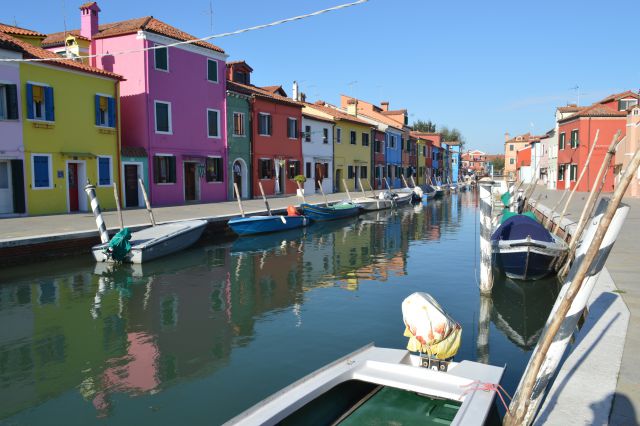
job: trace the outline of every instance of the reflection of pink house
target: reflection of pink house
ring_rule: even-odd
[[[130,162],[131,167],[120,170],[124,187],[135,191],[135,181],[146,169],[142,163],[148,163],[150,195],[153,205],[167,205],[193,201],[211,201],[226,200],[226,88],[225,73],[227,56],[221,48],[202,41],[167,48],[162,46],[196,38],[151,16],[113,23],[99,25],[98,20],[100,10],[96,2],[81,5],[81,29],[49,35],[42,43],[45,48],[63,54],[69,51],[68,34],[75,36],[77,44],[88,43],[86,54],[102,54],[134,50],[139,52],[120,55],[91,58],[94,66],[123,75],[126,80],[121,83],[122,145],[144,149],[149,157]],[[142,52],[138,50],[151,47],[161,47]]]

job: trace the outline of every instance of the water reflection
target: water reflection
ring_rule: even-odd
[[[382,344],[402,345],[399,303],[411,290],[431,291],[467,326],[477,320],[477,297],[472,278],[475,194],[471,192],[402,209],[373,212],[354,219],[315,224],[307,229],[243,239],[220,245],[204,245],[149,264],[112,267],[77,259],[11,271],[12,280],[0,286],[0,322],[7,325],[0,332],[0,418],[27,424],[45,420],[62,407],[75,409],[75,422],[83,424],[104,416],[126,422],[142,410],[158,406],[165,410],[153,421],[169,424],[179,420],[188,406],[193,418],[220,423],[285,384],[364,343],[375,340]],[[546,319],[548,294],[526,288],[512,294],[508,286],[495,286],[491,320],[518,346],[528,351],[537,334],[530,332]],[[460,357],[471,358],[472,352],[464,348]],[[240,362],[246,349],[251,363]],[[256,366],[256,357],[271,368]],[[215,393],[215,401],[199,399]],[[467,342],[473,342],[472,333],[466,334]]]

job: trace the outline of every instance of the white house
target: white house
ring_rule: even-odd
[[[303,166],[303,173],[307,179],[304,185],[305,194],[309,194],[320,193],[320,181],[325,194],[333,192],[333,145],[334,123],[331,119],[315,114],[311,108],[304,107],[302,117],[302,144]]]

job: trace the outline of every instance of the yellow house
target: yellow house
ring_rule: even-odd
[[[371,124],[357,117],[355,109],[348,111],[342,110],[319,101],[314,104],[305,104],[305,108],[313,109],[317,115],[323,116],[334,120],[334,180],[336,192],[345,192],[345,183],[350,191],[360,191],[357,178],[360,178],[365,189],[368,190],[369,186],[365,181],[371,182],[372,171],[372,132],[373,128]],[[361,194],[353,194],[358,196]]]
[[[83,188],[88,180],[95,185],[101,205],[105,209],[115,208],[113,189],[114,181],[119,184],[119,135],[118,131],[119,87],[120,76],[71,60],[54,60],[39,62],[20,62],[20,92],[23,129],[24,160],[27,213],[32,215],[61,213],[91,210]],[[16,37],[11,37],[9,41],[21,49],[23,58],[44,59],[59,59],[58,55],[34,46]]]

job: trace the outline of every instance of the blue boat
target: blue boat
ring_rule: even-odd
[[[304,203],[300,206],[303,212],[303,214],[316,221],[322,221],[331,220],[349,217],[357,215],[360,209],[359,205],[349,202],[341,202],[328,206],[317,206]]]
[[[534,280],[542,278],[553,271],[554,261],[568,250],[568,245],[561,239],[550,232],[542,225],[527,215],[514,215],[505,220],[495,231],[491,238],[494,260],[496,265],[503,270],[507,277],[514,279],[527,280]]]
[[[236,233],[241,236],[258,234],[282,231],[302,227],[309,224],[309,219],[304,216],[277,216],[256,216],[241,218],[235,218],[228,221],[229,227]]]

